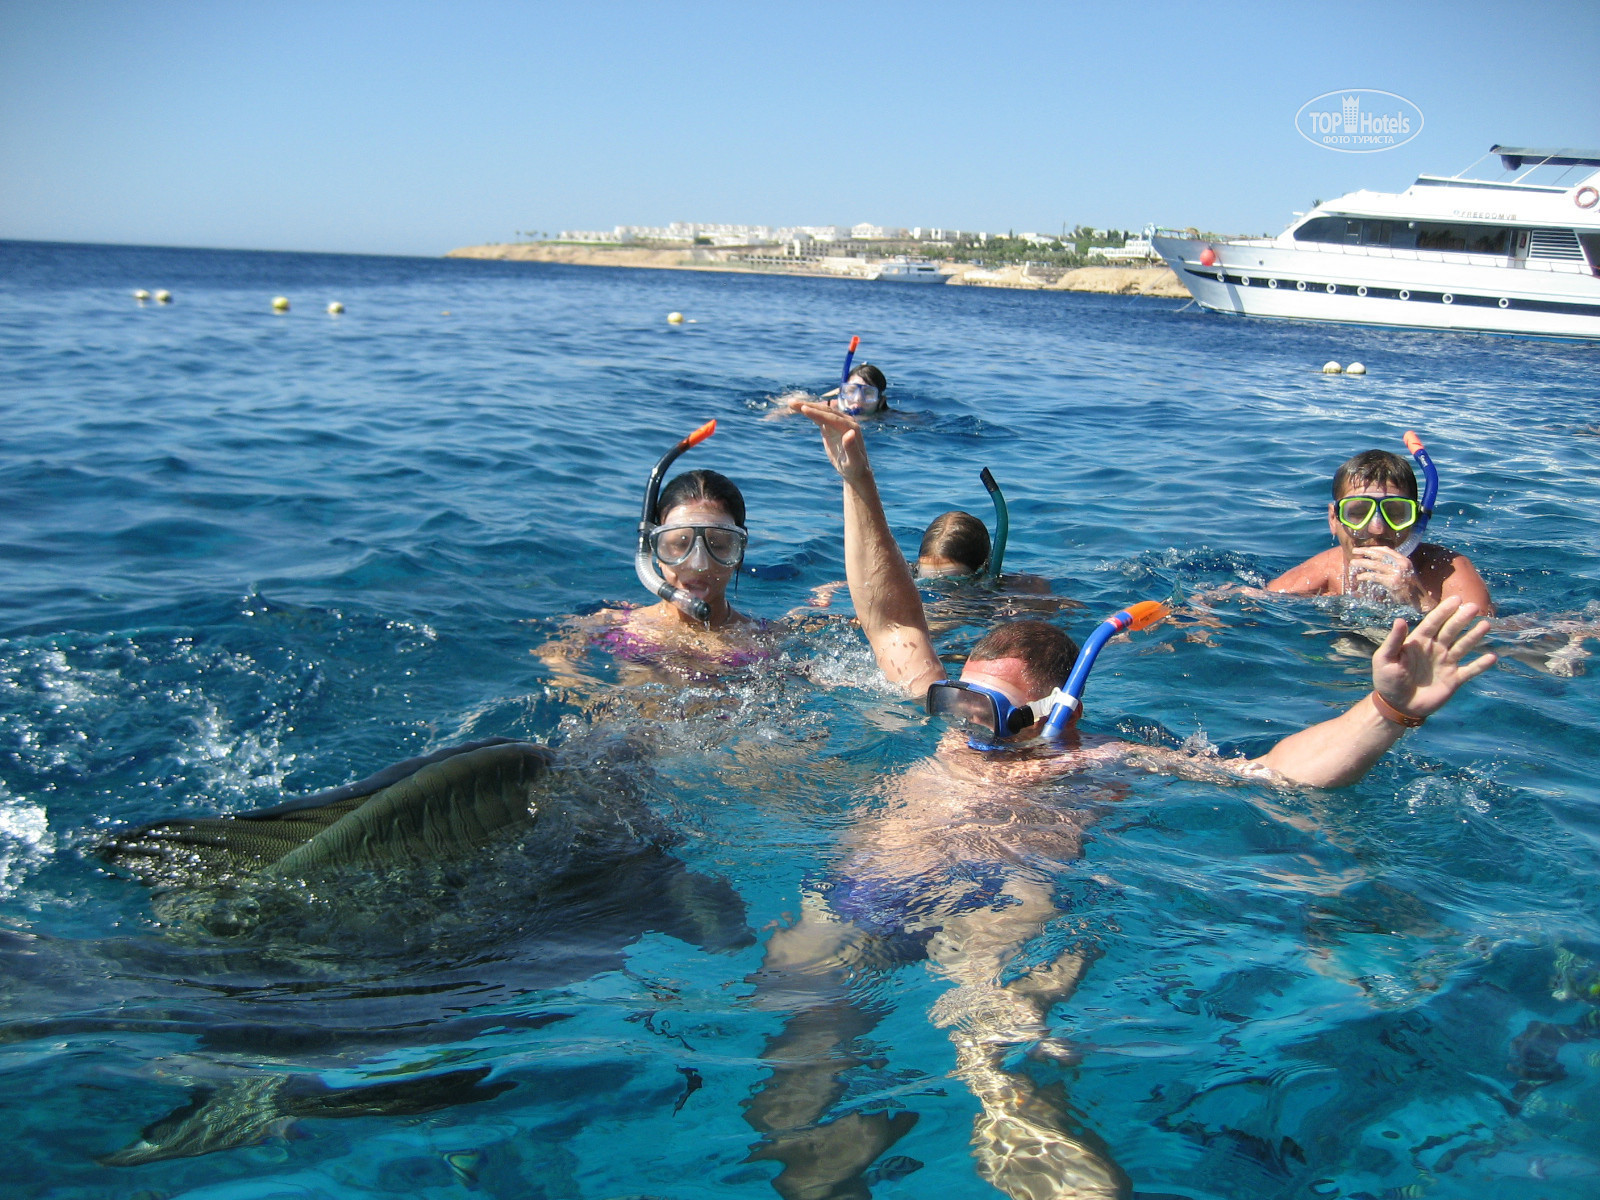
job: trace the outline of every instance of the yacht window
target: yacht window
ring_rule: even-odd
[[[1600,233],[1587,233],[1578,235],[1578,239],[1587,256],[1588,264],[1595,274],[1600,275]]]
[[[1361,244],[1372,246],[1391,246],[1394,222],[1389,221],[1367,220],[1362,223]]]
[[[1306,222],[1294,231],[1296,240],[1324,243],[1360,244],[1362,222],[1341,217],[1319,217]]]
[[[1497,255],[1510,253],[1510,228],[1506,227],[1421,222],[1418,229],[1417,248],[1425,250],[1442,250]]]
[[[1498,255],[1511,254],[1512,232],[1511,227],[1439,222],[1406,222],[1374,219],[1360,220],[1341,217],[1318,217],[1306,222],[1293,232],[1297,241]]]

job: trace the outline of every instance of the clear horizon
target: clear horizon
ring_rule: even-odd
[[[777,226],[871,224],[1048,233],[1076,225],[1136,230],[1148,223],[1273,234],[1313,202],[1357,189],[1401,190],[1419,173],[1455,173],[1495,144],[1600,147],[1600,10],[1573,0],[1547,0],[1516,11],[1485,3],[1284,8],[1260,3],[1144,3],[1118,9],[1009,4],[975,15],[955,6],[811,4],[759,11],[715,3],[675,9],[609,2],[572,12],[504,3],[288,3],[256,9],[186,1],[138,8],[99,0],[69,6],[0,0],[0,238],[24,240],[423,256],[534,232],[692,221]],[[1425,114],[1423,133],[1397,150],[1335,154],[1299,137],[1293,117],[1311,97],[1351,87],[1403,95]]]

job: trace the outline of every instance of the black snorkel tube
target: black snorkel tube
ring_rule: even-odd
[[[717,422],[713,418],[679,442],[658,461],[651,473],[646,489],[638,532],[638,541],[635,563],[637,577],[646,588],[661,599],[673,604],[698,621],[710,622],[710,610],[706,602],[666,582],[656,570],[649,539],[656,522],[658,500],[663,477],[672,463],[686,451],[709,437],[715,432]]]
[[[1404,436],[1404,443],[1424,472],[1424,485],[1418,518],[1408,537],[1397,548],[1399,553],[1408,557],[1416,550],[1421,543],[1424,532],[1432,514],[1438,490],[1438,473],[1419,436],[1413,431],[1408,430]]]
[[[1007,503],[1002,491],[989,469],[985,466],[980,473],[980,478],[989,493],[996,515],[996,526],[988,566],[988,573],[995,579],[999,579],[1009,532],[1009,516]]]

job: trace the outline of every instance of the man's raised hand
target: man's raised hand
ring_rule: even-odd
[[[1414,717],[1427,717],[1442,707],[1462,684],[1490,669],[1498,657],[1488,652],[1464,663],[1465,657],[1480,644],[1490,628],[1487,620],[1472,624],[1480,612],[1477,606],[1448,596],[1409,631],[1406,620],[1396,618],[1387,638],[1374,654],[1372,673],[1374,690],[1393,707]]]

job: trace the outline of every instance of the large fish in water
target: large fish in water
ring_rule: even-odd
[[[692,871],[669,850],[675,838],[641,797],[642,755],[616,739],[558,753],[535,743],[490,739],[407,761],[354,784],[245,814],[164,820],[113,833],[98,847],[102,857],[152,888],[154,909],[176,951],[197,955],[214,970],[251,982],[246,1021],[220,1006],[149,1014],[138,1021],[124,1007],[108,1025],[192,1032],[209,1048],[302,1064],[334,1052],[471,1037],[476,1025],[535,1027],[559,1016],[506,1014],[505,998],[623,965],[622,948],[653,930],[720,952],[752,944],[741,899],[725,881]],[[139,1138],[101,1161],[127,1166],[253,1144],[297,1117],[416,1112],[491,1097],[511,1084],[474,1073],[419,1076],[403,1085],[330,1090],[311,1076],[272,1076],[197,1087],[190,1103],[148,1126]],[[494,1009],[486,1020],[461,1010],[460,989]]]

